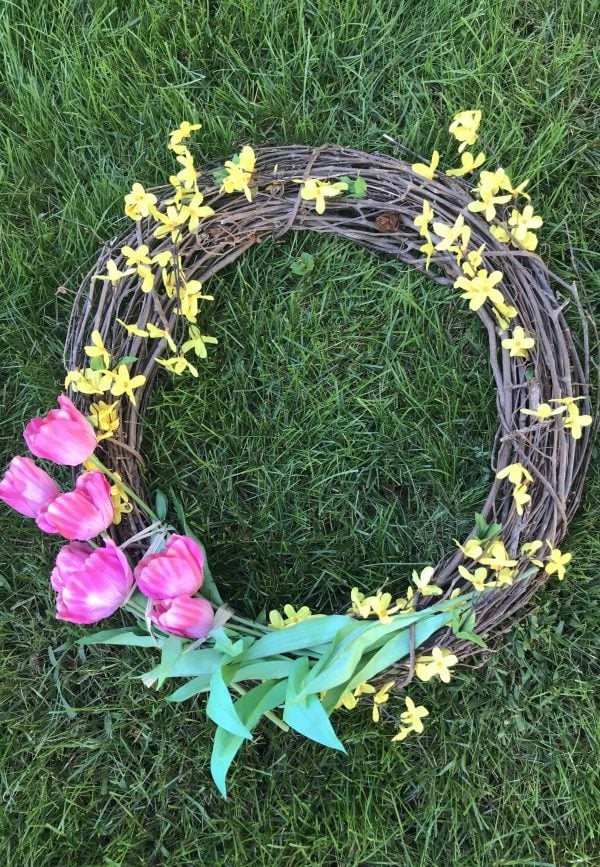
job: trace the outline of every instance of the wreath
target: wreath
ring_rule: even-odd
[[[183,122],[168,138],[178,168],[168,185],[150,192],[137,182],[124,198],[129,230],[108,242],[78,291],[66,335],[66,393],[58,397],[59,408],[27,424],[24,439],[34,457],[80,469],[68,493],[29,457],[14,456],[0,485],[0,498],[47,531],[70,540],[58,552],[50,583],[56,592],[57,618],[79,624],[95,623],[122,609],[134,618],[128,625],[80,637],[79,645],[123,645],[146,648],[159,656],[141,679],[147,687],[170,687],[169,701],[178,703],[206,692],[206,714],[216,726],[210,772],[225,796],[227,772],[237,752],[262,717],[333,749],[344,750],[330,721],[334,710],[370,702],[374,721],[392,718],[387,706],[392,690],[404,690],[413,678],[450,680],[453,667],[506,629],[551,574],[562,580],[572,555],[558,548],[579,505],[596,424],[590,413],[590,369],[587,319],[575,289],[550,272],[536,251],[542,218],[535,213],[524,182],[515,186],[504,169],[480,170],[476,184],[466,180],[486,162],[476,146],[482,112],[469,110],[457,113],[448,130],[459,143],[460,167],[442,172],[436,150],[429,161],[413,163],[335,146],[242,148],[230,161],[198,171],[190,140],[200,125]],[[494,481],[469,536],[436,565],[413,573],[409,589],[398,598],[382,588],[370,596],[354,586],[337,613],[326,614],[290,604],[261,621],[235,613],[223,599],[209,568],[205,547],[192,533],[180,503],[157,490],[150,498],[140,456],[144,416],[154,379],[161,368],[176,376],[199,376],[198,367],[216,342],[198,322],[212,299],[206,282],[255,244],[291,231],[314,231],[346,237],[373,252],[388,254],[427,273],[449,293],[457,290],[486,328],[500,423],[494,446]],[[406,695],[394,741],[422,732],[429,710]],[[567,306],[578,323],[578,340],[566,321]]]

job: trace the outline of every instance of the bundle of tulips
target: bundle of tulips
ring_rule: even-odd
[[[106,532],[113,522],[119,505],[112,502],[115,496],[123,496],[123,491],[114,492],[106,476],[110,472],[94,457],[97,441],[93,426],[65,395],[58,396],[59,409],[52,410],[43,418],[33,418],[25,428],[24,439],[31,453],[37,457],[61,465],[99,467],[85,470],[77,478],[74,490],[62,493],[56,481],[29,457],[14,456],[0,484],[0,499],[21,514],[34,519],[41,530],[71,540],[58,553],[51,577],[52,588],[57,592],[56,618],[80,624],[91,624],[108,617],[120,608],[128,606],[136,587],[149,600],[144,610],[149,620],[164,631],[199,640],[207,635],[213,625],[213,609],[209,601],[195,595],[203,583],[204,551],[196,541],[188,536],[173,534],[166,538],[160,551],[148,553],[132,568],[124,551],[113,542]],[[132,613],[139,613],[139,604],[132,607]],[[115,487],[122,488],[123,482],[117,482]],[[93,542],[102,536],[101,544]]]

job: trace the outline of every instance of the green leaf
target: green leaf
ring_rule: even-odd
[[[155,496],[155,503],[154,510],[157,517],[160,521],[164,521],[166,519],[168,508],[168,500],[165,494],[161,490],[157,490]]]
[[[216,183],[220,186],[222,183],[225,177],[227,177],[228,173],[227,169],[221,168],[212,172],[214,178]]]
[[[216,668],[222,664],[223,660],[223,655],[210,648],[204,648],[185,652],[177,659],[173,667],[168,675],[168,678],[181,677],[196,677],[205,676],[210,679]],[[155,680],[158,678],[159,666],[142,676],[143,680]]]
[[[346,752],[345,748],[336,735],[324,707],[316,695],[311,694],[299,701],[298,697],[302,689],[304,678],[308,670],[308,661],[306,657],[299,657],[294,663],[288,679],[283,716],[283,720],[292,728],[304,736],[327,747]]]
[[[164,642],[162,649],[161,661],[158,668],[157,683],[157,689],[161,688],[164,683],[165,679],[169,676],[177,661],[181,657],[183,650],[183,639],[174,635],[170,635]]]
[[[370,658],[355,674],[348,683],[345,691],[352,691],[360,684],[371,679],[381,672],[410,654],[410,629],[406,628],[373,654]],[[447,624],[450,618],[449,614],[444,612],[426,618],[415,624],[415,647],[419,647],[433,634]]]
[[[280,630],[274,630],[259,639],[244,655],[244,661],[247,662],[269,656],[311,648],[330,642],[338,631],[353,621],[345,615],[330,615],[312,618]]]
[[[469,641],[484,649],[487,649],[487,645],[481,636],[477,635],[476,633],[465,631],[460,631],[455,633],[456,637]]]
[[[235,704],[235,709],[240,720],[251,730],[255,727],[262,715],[283,704],[285,698],[286,686],[285,682],[274,684],[266,682],[255,687],[239,699]],[[233,734],[222,727],[218,727],[215,735],[211,760],[211,773],[216,784],[223,797],[227,797],[226,778],[229,768],[244,740],[241,736]]]
[[[262,660],[245,665],[243,664],[239,666],[232,664],[227,666],[227,672],[230,676],[229,683],[237,683],[245,681],[264,680],[279,680],[288,677],[293,660],[288,658],[278,660]]]
[[[134,630],[126,627],[101,631],[88,636],[85,636],[77,640],[77,644],[83,646],[99,644],[132,646],[141,647],[156,647],[156,640],[146,632],[139,630]]]
[[[502,525],[498,523],[493,523],[488,525],[482,514],[475,512],[475,522],[478,538],[482,541],[488,541],[498,534],[502,529]]]
[[[352,188],[352,197],[358,199],[364,198],[367,193],[367,184],[364,178],[359,175],[354,182]]]
[[[136,356],[127,355],[121,358],[114,365],[115,370],[121,365],[129,365],[133,363],[138,360]]]
[[[221,627],[213,630],[210,634],[214,641],[215,650],[232,660],[241,655],[245,649],[252,645],[256,639],[248,636],[242,638],[238,638],[235,642],[227,635],[224,629]]]
[[[298,258],[290,264],[290,269],[295,275],[304,276],[313,271],[315,263],[314,257],[309,252],[302,252]]]
[[[305,679],[305,685],[301,693],[302,697],[311,693],[317,693],[331,689],[336,686],[347,681],[352,675],[369,643],[369,632],[375,624],[371,622],[355,622],[352,629],[346,627],[337,634],[332,642],[331,651],[314,664]]]
[[[89,366],[92,370],[97,371],[105,370],[106,366],[104,360],[101,356],[97,356],[90,359]]]
[[[208,691],[210,687],[210,675],[202,675],[192,679],[182,686],[177,689],[167,697],[167,701],[175,703],[184,701],[200,693]]]
[[[210,680],[210,694],[207,702],[206,711],[208,716],[214,723],[230,732],[243,738],[251,739],[251,734],[238,717],[233,702],[222,675],[221,669],[216,669]]]

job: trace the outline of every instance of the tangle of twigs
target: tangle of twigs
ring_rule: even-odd
[[[210,173],[200,177],[197,185],[216,214],[202,221],[196,234],[187,234],[179,246],[184,277],[205,282],[258,242],[297,230],[327,233],[349,239],[375,253],[387,254],[425,271],[420,239],[413,221],[427,199],[439,220],[452,224],[461,213],[470,227],[473,248],[485,244],[484,265],[503,271],[502,293],[519,312],[518,324],[536,338],[528,363],[500,350],[500,340],[505,336],[485,306],[477,312],[488,334],[490,364],[495,382],[499,427],[494,447],[494,471],[517,461],[523,463],[533,476],[531,503],[519,517],[507,484],[495,479],[481,512],[487,520],[500,522],[506,549],[515,557],[522,542],[539,539],[558,545],[579,505],[596,425],[586,428],[576,441],[556,418],[543,423],[520,412],[556,397],[583,397],[580,410],[590,413],[590,358],[587,320],[575,289],[550,272],[538,255],[522,250],[511,251],[493,237],[483,216],[466,210],[471,198],[467,183],[440,173],[433,181],[423,181],[404,160],[333,146],[317,147],[291,146],[258,148],[253,200],[249,203],[242,194],[224,195]],[[182,321],[175,311],[176,301],[159,292],[141,293],[136,275],[122,279],[115,287],[93,276],[102,272],[108,257],[125,269],[121,246],[147,243],[152,255],[171,246],[169,238],[157,242],[152,235],[156,222],[149,216],[106,245],[79,289],[69,324],[64,363],[68,369],[85,366],[84,346],[97,328],[113,358],[137,357],[132,373],[148,377],[135,406],[122,400],[121,428],[102,444],[103,460],[143,497],[145,489],[141,453],[144,415],[157,368],[155,358],[164,352],[164,341],[151,341],[129,335],[116,319],[144,326],[149,319],[177,334]],[[485,637],[504,633],[548,575],[542,570],[497,591],[483,593],[477,603],[477,633]],[[315,213],[314,203],[303,203],[295,180],[310,176],[322,179],[362,176],[368,185],[364,199],[330,198],[324,214]],[[448,596],[455,587],[468,587],[456,569],[465,560],[460,550],[445,557],[436,568],[436,581]],[[449,287],[462,272],[453,254],[438,254],[429,277]],[[137,509],[112,530],[119,543],[142,529],[147,521]],[[449,629],[435,637],[435,644],[449,648],[462,658],[477,651],[473,644],[456,638]],[[578,342],[564,317],[568,304],[578,322]],[[414,669],[412,658],[400,666],[409,680]],[[173,189],[156,190],[160,205]],[[81,394],[74,397],[83,406]]]

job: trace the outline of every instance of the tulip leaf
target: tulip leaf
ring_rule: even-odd
[[[330,615],[321,617],[314,617],[280,630],[273,630],[256,641],[243,656],[245,662],[280,654],[316,647],[331,641],[338,631],[353,621],[345,615]]]
[[[208,716],[214,723],[230,732],[243,738],[252,739],[251,733],[241,721],[236,712],[231,696],[223,678],[221,669],[217,667],[212,676],[210,682],[210,694],[207,702],[206,711]]]
[[[232,664],[227,666],[227,670],[231,672],[231,682],[239,683],[244,681],[265,680],[280,680],[288,677],[293,660],[288,658],[284,658],[279,660],[262,660],[252,663],[235,666]]]
[[[77,640],[77,644],[83,646],[99,644],[134,646],[141,647],[156,647],[156,640],[146,632],[139,630],[133,630],[126,627],[101,631],[81,638]]]
[[[264,682],[255,687],[239,699],[235,704],[235,709],[240,720],[251,730],[255,727],[262,715],[283,704],[285,698],[286,686],[285,682],[274,683]],[[244,738],[229,731],[219,726],[216,731],[211,759],[211,773],[216,784],[223,797],[227,797],[226,778],[229,768],[239,749],[244,742]]]
[[[167,701],[177,703],[184,701],[195,696],[200,693],[208,691],[210,684],[210,676],[206,674],[191,679],[185,684],[177,689],[167,697]]]
[[[165,494],[161,490],[157,490],[155,494],[155,503],[154,510],[157,517],[160,521],[164,521],[166,519],[168,508],[168,500]]]
[[[283,720],[292,728],[304,736],[327,747],[346,752],[345,748],[336,735],[326,712],[318,697],[312,693],[299,701],[298,696],[302,689],[304,678],[308,669],[308,660],[304,657],[299,657],[294,663],[288,679],[283,716]]]
[[[410,654],[410,629],[408,628],[390,640],[381,648],[373,653],[369,660],[355,674],[347,685],[346,692],[354,689],[360,684],[371,679],[381,672]],[[420,647],[429,637],[448,623],[449,615],[444,612],[423,619],[415,625],[414,634],[415,647]]]
[[[168,678],[181,677],[197,677],[206,676],[210,679],[215,670],[223,661],[223,655],[210,648],[203,648],[182,653],[167,676]],[[156,680],[158,676],[159,666],[141,676],[143,680]]]
[[[158,668],[157,681],[157,689],[160,689],[164,683],[165,679],[169,676],[177,661],[181,657],[183,650],[183,639],[175,635],[170,635],[164,642],[162,646],[161,662]]]
[[[333,652],[322,658],[313,668],[306,680],[302,695],[330,690],[334,687],[346,682],[351,678],[363,655],[373,644],[385,637],[386,646],[392,641],[391,634],[399,629],[407,630],[411,623],[430,616],[426,609],[400,618],[396,618],[389,624],[381,624],[373,621],[359,622],[354,625],[354,630],[342,630],[345,634],[336,649],[334,640],[332,648]]]

